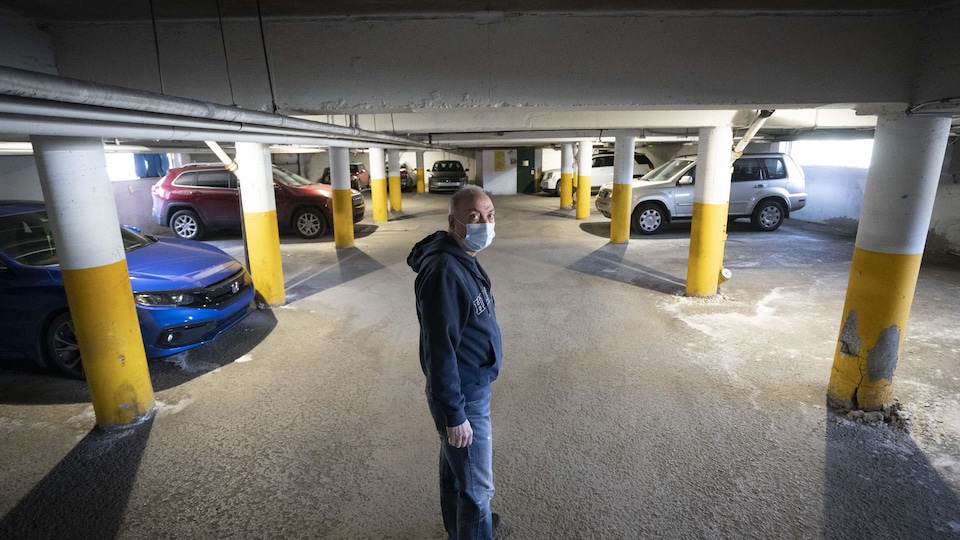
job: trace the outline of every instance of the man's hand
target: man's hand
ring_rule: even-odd
[[[473,436],[473,431],[468,419],[461,424],[454,427],[447,427],[446,430],[447,431],[448,443],[455,448],[463,448],[472,444]]]

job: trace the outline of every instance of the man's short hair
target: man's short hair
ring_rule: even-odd
[[[480,193],[487,194],[484,190],[478,186],[471,184],[467,184],[451,196],[449,204],[448,215],[454,215],[456,209],[461,200],[468,197],[471,198],[475,197]]]

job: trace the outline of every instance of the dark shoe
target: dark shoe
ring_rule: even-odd
[[[500,524],[500,515],[496,513],[492,513],[491,518],[492,516],[492,533],[495,538],[498,531]]]

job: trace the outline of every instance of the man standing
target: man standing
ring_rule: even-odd
[[[417,274],[415,285],[416,305],[420,328],[420,363],[426,378],[426,400],[441,439],[440,460],[440,498],[444,525],[450,539],[491,539],[500,517],[490,512],[490,501],[494,495],[490,411],[491,384],[498,376],[502,355],[500,330],[496,319],[489,277],[474,256],[489,245],[494,236],[494,205],[483,190],[475,186],[466,186],[451,197],[447,231],[437,231],[416,244],[406,261]]]

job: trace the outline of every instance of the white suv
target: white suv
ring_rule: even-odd
[[[614,154],[609,152],[602,152],[593,156],[591,166],[591,177],[592,191],[596,192],[601,185],[613,181],[614,167]],[[542,191],[551,192],[559,196],[561,169],[545,170],[541,179],[540,186]],[[642,153],[634,153],[634,177],[639,177],[651,171],[653,166],[648,157]]]
[[[728,211],[730,219],[749,217],[754,228],[764,231],[772,231],[778,228],[789,214],[804,207],[806,202],[804,173],[788,154],[778,153],[758,154],[745,154],[734,162]],[[696,156],[676,158],[658,167],[640,179],[634,179],[632,191],[631,224],[635,231],[644,234],[654,234],[671,221],[690,220],[693,215]],[[609,219],[612,200],[612,183],[601,186],[595,204],[600,213]]]

